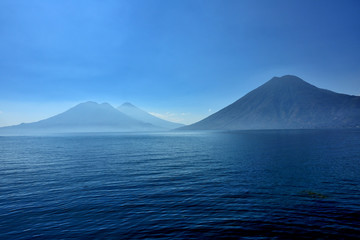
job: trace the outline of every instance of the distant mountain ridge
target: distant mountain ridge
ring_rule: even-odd
[[[143,110],[142,110],[130,103],[126,102],[117,108],[118,110],[127,115],[135,119],[152,124],[152,125],[160,127],[168,130],[178,128],[184,126],[183,124],[176,123],[164,120],[154,116]]]
[[[90,102],[81,103],[62,113],[46,119],[31,123],[25,123],[18,125],[0,128],[0,134],[24,134],[53,133],[76,132],[118,132],[141,131],[163,131],[168,129],[161,126],[153,125],[151,123],[134,118],[120,111],[107,103],[97,104],[99,103],[88,101]],[[182,126],[179,124],[174,124],[174,126]],[[144,116],[147,113],[143,111]],[[164,120],[166,122],[170,125],[172,124]],[[138,111],[142,111],[139,108]]]
[[[163,131],[176,128],[180,130],[234,130],[257,129],[303,129],[326,128],[360,128],[360,97],[337,93],[316,87],[295,76],[287,75],[282,77],[275,77],[228,106],[204,119],[189,126],[185,126],[158,118],[136,107],[130,103],[125,103],[116,109],[108,103],[85,102],[77,105],[64,112],[41,121],[0,128],[0,135],[9,134],[26,134],[74,132],[125,132],[148,131]]]
[[[337,93],[327,90],[318,88],[306,82],[298,77],[290,75],[280,77],[275,77],[228,106],[200,121],[191,125],[180,128],[182,130],[230,130],[253,129],[297,129],[330,128],[356,128],[360,127],[360,97]]]

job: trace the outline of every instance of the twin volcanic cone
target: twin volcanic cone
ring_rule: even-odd
[[[182,124],[175,123],[160,119],[159,119],[136,107],[128,103],[124,104],[117,109],[107,103],[97,104],[99,103],[88,101],[90,102],[81,103],[64,112],[49,118],[37,122],[29,123],[24,123],[19,125],[0,128],[0,134],[8,134],[12,135],[53,133],[80,132],[127,132],[150,131],[164,131],[183,126]]]

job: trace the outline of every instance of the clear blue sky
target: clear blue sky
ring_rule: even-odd
[[[360,95],[360,1],[299,0],[269,1],[208,0],[204,1],[190,0],[132,0],[126,1],[74,0],[31,0],[1,0],[0,5],[0,126],[37,120],[59,113],[78,103],[90,100],[109,103],[116,106],[127,100],[148,111],[186,123],[194,122],[226,106],[274,76],[289,74],[296,75],[317,86],[339,92],[356,95]]]

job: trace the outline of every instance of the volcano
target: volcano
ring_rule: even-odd
[[[196,123],[180,128],[182,130],[235,130],[258,129],[306,129],[329,128],[360,128],[360,97],[337,93],[316,87],[295,76],[289,75],[281,77],[275,77],[249,93],[230,105],[202,120]]]

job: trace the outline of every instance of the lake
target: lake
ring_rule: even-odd
[[[344,239],[360,237],[360,130],[289,130],[275,131],[208,132],[129,133],[120,134],[73,134],[46,136],[0,137],[0,239],[61,239],[65,238],[98,239],[265,239],[321,238]]]

